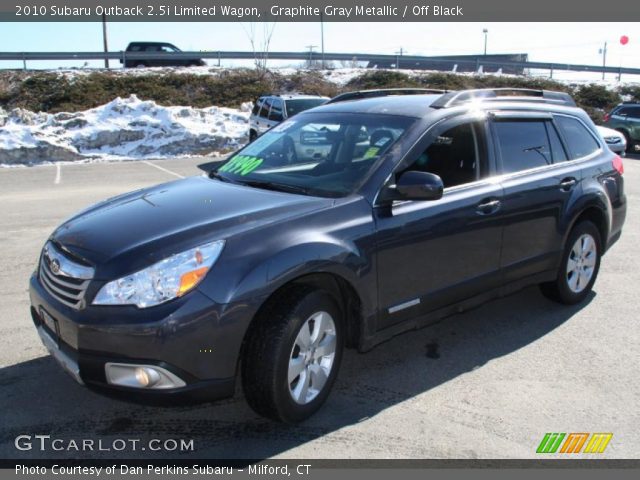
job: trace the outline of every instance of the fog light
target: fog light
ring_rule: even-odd
[[[109,362],[105,364],[105,374],[107,382],[112,385],[143,389],[171,389],[183,387],[187,384],[181,378],[164,368],[153,365],[143,365],[116,363]]]
[[[160,379],[160,376],[158,372],[152,369],[143,367],[139,367],[135,369],[135,375],[137,380],[142,387],[152,387],[157,384]]]

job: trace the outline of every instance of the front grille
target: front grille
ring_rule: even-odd
[[[44,247],[41,257],[39,272],[39,278],[42,285],[49,293],[59,301],[64,304],[75,309],[80,309],[84,307],[84,296],[89,283],[93,277],[94,270],[90,267],[85,266],[71,260],[64,254],[49,242]]]

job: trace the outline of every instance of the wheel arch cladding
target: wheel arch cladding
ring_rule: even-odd
[[[363,326],[362,304],[362,300],[353,285],[343,277],[335,273],[325,272],[312,272],[291,279],[272,292],[265,300],[256,312],[245,331],[238,359],[238,367],[242,360],[246,343],[261,313],[279,299],[287,295],[289,291],[303,285],[323,290],[335,298],[342,311],[346,329],[345,346],[350,347],[357,347]]]
[[[600,235],[600,246],[602,250],[601,254],[603,254],[606,247],[609,228],[609,221],[607,216],[601,207],[593,205],[590,205],[582,210],[575,218],[567,232],[565,239],[566,240],[575,226],[584,221],[589,221],[595,225]]]

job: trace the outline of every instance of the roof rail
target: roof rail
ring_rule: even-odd
[[[519,88],[494,88],[492,89],[478,89],[455,91],[447,93],[431,104],[431,108],[445,108],[463,104],[476,100],[487,101],[504,101],[550,103],[568,106],[576,106],[575,101],[568,93],[556,91],[542,90]]]
[[[396,95],[408,95],[431,94],[442,94],[447,92],[447,90],[422,88],[389,88],[387,89],[379,89],[363,90],[347,92],[338,95],[329,100],[327,104],[345,101]]]

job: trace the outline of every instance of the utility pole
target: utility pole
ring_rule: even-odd
[[[402,47],[400,47],[399,51],[395,52],[396,56],[396,69],[399,69],[400,67],[400,57],[403,55],[404,51]]]
[[[320,14],[321,32],[321,41],[322,69],[326,69],[325,58],[324,37],[324,26],[323,17],[323,13],[321,10]]]
[[[312,65],[313,57],[313,50],[318,47],[314,45],[309,45],[304,48],[307,48],[309,51],[309,61],[308,59],[309,64],[309,68],[313,68],[313,63]]]
[[[484,38],[484,56],[488,55],[487,54],[487,43],[488,33],[488,29],[484,28],[483,30]]]
[[[603,60],[603,69],[607,66],[606,65],[607,43],[606,40],[602,49],[600,49],[599,53],[602,54]],[[604,70],[603,70],[602,75],[602,80],[605,80],[605,74]]]
[[[102,16],[103,36],[103,40],[104,50],[105,54],[108,53],[107,29],[106,15],[103,12]],[[105,68],[109,70],[109,60],[105,55]]]

